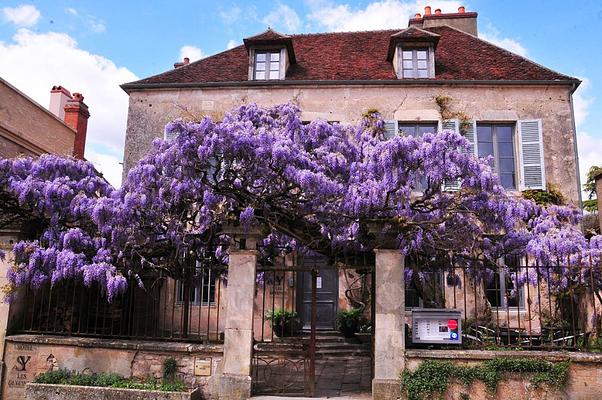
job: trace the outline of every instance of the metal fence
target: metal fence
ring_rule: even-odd
[[[177,280],[163,276],[146,277],[143,281],[144,287],[140,287],[134,279],[129,283],[128,290],[124,294],[117,296],[109,303],[105,294],[98,284],[87,287],[80,281],[62,282],[53,286],[47,285],[38,290],[26,289],[11,308],[11,333],[30,333],[90,337],[198,342],[213,342],[223,340],[223,327],[224,323],[223,300],[226,276],[225,268],[203,267],[198,265],[180,272],[181,279]]]
[[[475,267],[447,267],[423,269],[419,262],[406,262],[406,342],[409,347],[425,347],[411,343],[411,308],[444,308],[461,310],[463,325],[462,348],[497,349],[571,350],[598,350],[602,344],[599,340],[602,306],[600,278],[602,271],[601,267],[592,263],[573,265],[529,265],[523,259],[508,258],[496,265]]]

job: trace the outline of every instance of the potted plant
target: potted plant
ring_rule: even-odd
[[[346,338],[352,338],[359,329],[360,324],[361,326],[362,314],[362,309],[353,308],[349,310],[339,311],[337,314],[336,322],[337,328]]]
[[[369,343],[371,342],[372,334],[372,327],[370,323],[371,322],[365,322],[365,321],[360,325],[359,330],[356,334],[356,337],[359,339],[361,343]]]
[[[296,336],[299,332],[301,328],[301,323],[296,311],[292,311],[281,309],[276,309],[273,311],[269,311],[265,314],[267,319],[271,320],[274,334],[278,337],[287,337]]]

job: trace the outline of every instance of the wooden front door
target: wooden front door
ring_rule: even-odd
[[[338,301],[338,269],[326,266],[320,268],[316,281],[316,329],[323,330],[332,330],[336,328],[335,323]],[[299,293],[298,298],[300,303],[298,308],[300,312],[304,330],[308,330],[311,328],[312,280],[312,273],[308,271],[301,272],[302,277],[298,289]]]

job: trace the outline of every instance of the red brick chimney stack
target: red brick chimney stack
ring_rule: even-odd
[[[424,15],[426,16],[431,15],[431,6],[426,6],[424,9]]]
[[[189,64],[190,62],[190,61],[189,57],[184,57],[182,62],[178,62],[174,63],[174,69],[176,69]]]
[[[76,131],[73,156],[79,159],[83,159],[84,157],[85,146],[88,121],[90,114],[88,110],[88,106],[84,103],[84,96],[79,93],[73,93],[72,98],[68,100],[64,108],[64,120],[65,124]]]

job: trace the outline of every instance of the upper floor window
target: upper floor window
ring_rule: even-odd
[[[402,55],[401,59],[402,65],[402,78],[427,78],[432,75],[430,74],[429,55],[429,48],[402,48]]]
[[[281,54],[280,50],[275,50],[257,51],[256,49],[253,67],[254,69],[254,80],[265,80],[280,79],[280,69]]]
[[[514,140],[515,142],[514,124],[489,124],[477,123],[477,132],[478,156],[481,157],[493,156],[493,167],[498,176],[503,187],[507,189],[517,189],[517,179]]]

